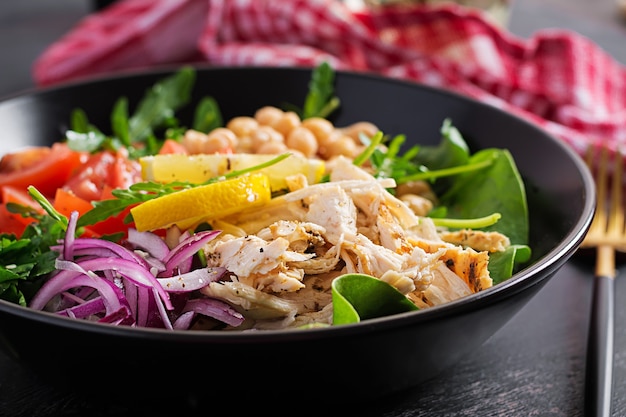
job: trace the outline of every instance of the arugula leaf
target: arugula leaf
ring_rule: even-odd
[[[71,129],[67,131],[65,135],[68,146],[72,149],[78,151],[94,152],[99,149],[103,148],[103,143],[109,139],[95,126],[90,123],[86,114],[82,109],[74,109],[71,115],[70,125]]]
[[[66,132],[66,140],[71,149],[81,151],[96,152],[100,150],[116,150],[122,147],[128,148],[129,154],[133,159],[144,155],[156,153],[162,144],[162,140],[157,139],[155,131],[161,128],[178,126],[178,121],[175,116],[176,111],[189,102],[193,86],[195,82],[195,70],[191,67],[183,67],[175,73],[155,84],[148,90],[140,101],[134,113],[129,118],[128,103],[127,97],[122,97],[116,101],[111,116],[111,125],[112,135],[108,136],[95,126],[89,123],[87,116],[82,109],[75,109],[71,116],[71,129]]]
[[[113,134],[115,136],[119,139],[124,146],[128,147],[132,145],[132,142],[129,129],[128,108],[128,101],[126,97],[122,97],[115,103],[111,118],[111,122]]]
[[[140,102],[137,109],[133,115],[129,120],[129,136],[133,142],[143,142],[150,136],[154,135],[154,130],[159,127],[170,118],[174,117],[176,111],[190,100],[192,89],[195,82],[196,75],[195,70],[191,67],[183,67],[174,74],[166,78],[149,89],[144,97]]]
[[[408,150],[403,154],[399,153],[406,139],[406,135],[398,135],[391,139],[386,146],[386,150],[380,146],[384,144],[385,138],[380,131],[371,138],[361,136],[361,141],[367,146],[363,152],[354,159],[355,165],[361,165],[368,159],[374,169],[374,176],[377,178],[393,178],[397,184],[401,184],[410,181],[416,176],[428,171],[425,166],[414,163],[414,158],[421,147],[415,145]]]
[[[223,120],[219,106],[215,99],[212,97],[204,97],[196,107],[192,127],[195,130],[207,133],[219,127],[223,127]]]
[[[304,105],[300,115],[303,120],[311,117],[319,117],[326,118],[336,109],[340,106],[340,99],[334,95],[334,86],[335,74],[333,68],[327,62],[323,62],[315,68],[313,70],[311,79],[309,83],[309,91],[305,99]]]

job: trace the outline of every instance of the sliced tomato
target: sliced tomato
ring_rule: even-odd
[[[8,210],[3,203],[0,207],[0,233],[5,234],[12,234],[19,238],[22,235],[26,226],[17,218],[15,214],[8,211]]]
[[[0,188],[0,194],[2,199],[2,203],[0,206],[0,233],[12,233],[19,237],[21,236],[26,226],[34,221],[32,218],[23,217],[21,214],[13,213],[8,210],[6,206],[7,203],[13,203],[33,208],[39,213],[43,213],[41,206],[32,199],[26,190],[11,186],[6,185],[1,187]]]
[[[119,233],[122,233],[127,236],[128,228],[133,227],[133,223],[129,224],[124,223],[124,219],[129,215],[130,211],[130,207],[126,207],[119,215],[110,217],[96,224],[89,226],[89,229],[96,233],[100,235],[111,235]]]
[[[130,213],[131,206],[124,209],[120,214],[108,218],[96,224],[88,226],[90,229],[101,235],[110,235],[120,233],[127,234],[128,228],[134,227],[134,223],[125,223],[124,220]],[[105,187],[102,194],[102,200],[112,199],[115,198],[112,193],[113,188]]]
[[[59,188],[56,192],[53,205],[58,212],[69,218],[73,211],[77,211],[81,215],[94,208],[90,202],[79,197],[70,191]]]
[[[138,162],[128,159],[127,155],[123,152],[114,153],[112,152],[101,152],[90,156],[88,160],[83,165],[66,183],[63,188],[71,192],[75,195],[87,201],[96,201],[101,200],[103,191],[107,188],[127,188],[132,184],[141,180],[141,169]]]
[[[80,216],[91,210],[93,207],[92,203],[75,195],[72,191],[62,189],[58,189],[55,198],[53,205],[56,210],[67,217],[74,211],[78,212]],[[131,211],[129,209],[117,216],[112,217],[96,224],[85,227],[84,235],[89,236],[98,237],[104,235],[110,235],[118,233],[122,233],[127,234],[128,225],[123,222],[124,217]],[[102,199],[113,198],[110,189],[106,188],[102,195]]]
[[[179,142],[172,139],[166,139],[160,150],[159,149],[159,154],[183,154],[185,155],[189,153],[186,148]]]
[[[0,162],[0,187],[8,185],[24,190],[31,185],[35,187],[47,197],[54,196],[56,189],[62,186],[82,163],[86,157],[84,153],[73,151],[66,144],[57,143],[50,147],[36,147],[3,156]]]

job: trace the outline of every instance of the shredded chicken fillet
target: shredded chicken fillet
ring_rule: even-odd
[[[475,232],[439,232],[429,218],[420,217],[405,203],[386,190],[396,186],[391,179],[377,180],[346,157],[337,157],[330,165],[330,182],[311,185],[296,180],[290,192],[273,199],[263,207],[229,216],[212,223],[213,227],[224,231],[205,248],[208,265],[226,267],[232,274],[232,282],[213,282],[202,291],[207,295],[225,300],[237,306],[252,320],[250,327],[259,329],[293,327],[309,323],[332,323],[331,281],[343,273],[364,273],[378,278],[392,285],[422,308],[439,304],[488,288],[493,284],[487,268],[489,250],[503,250],[509,242],[493,234],[482,235]]]

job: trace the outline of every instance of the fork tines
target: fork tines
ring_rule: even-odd
[[[596,166],[595,162],[595,153],[592,146],[587,150],[586,161],[589,168],[594,174],[596,182],[597,205],[595,215],[589,230],[581,246],[586,247],[597,247],[600,251],[603,246],[612,251],[626,249],[626,240],[625,221],[623,198],[623,157],[621,152],[614,152],[611,159],[608,147],[602,146],[599,151],[600,155]],[[612,271],[602,271],[603,274],[614,276],[614,265],[607,265]],[[601,264],[598,268],[602,268]]]

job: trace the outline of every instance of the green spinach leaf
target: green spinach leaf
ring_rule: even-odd
[[[355,274],[342,275],[334,280],[332,284],[333,319],[333,325],[355,323],[363,320],[411,311],[418,310],[417,306],[391,285],[383,281],[365,274]]]

